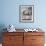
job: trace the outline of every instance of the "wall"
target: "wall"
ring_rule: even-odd
[[[35,3],[32,2],[34,1],[30,0],[1,0],[0,3],[1,1],[0,5],[1,3],[1,8],[0,21],[0,26],[2,24],[6,26],[10,24],[12,24],[17,28],[27,28],[31,27],[29,28],[34,27],[39,27],[39,25],[42,27],[46,28],[46,21],[45,23],[46,18],[46,14],[45,11],[46,13],[46,8],[45,3],[46,5],[46,0],[36,0]],[[34,4],[34,23],[20,23],[19,20],[19,5],[33,5]]]

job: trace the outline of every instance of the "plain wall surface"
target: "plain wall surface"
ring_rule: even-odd
[[[46,0],[34,0],[36,1],[32,0],[0,0],[0,32],[2,28],[6,27],[10,24],[12,24],[16,27],[14,28],[21,28],[19,29],[26,28],[38,28],[36,27],[42,28],[46,33]],[[23,23],[19,22],[19,5],[34,5],[34,22],[32,23]]]

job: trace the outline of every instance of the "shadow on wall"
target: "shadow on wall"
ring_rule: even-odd
[[[6,31],[2,30],[6,27],[5,26],[4,24],[0,24],[0,43],[2,43],[2,36],[4,35],[1,33]]]

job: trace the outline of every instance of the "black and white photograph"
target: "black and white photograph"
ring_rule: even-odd
[[[19,8],[19,12],[20,18],[20,22],[33,22],[34,20],[33,21],[34,17],[34,5],[20,5]]]

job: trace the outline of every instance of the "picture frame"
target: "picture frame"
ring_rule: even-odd
[[[19,5],[19,21],[22,22],[27,23],[34,22],[34,5]]]

